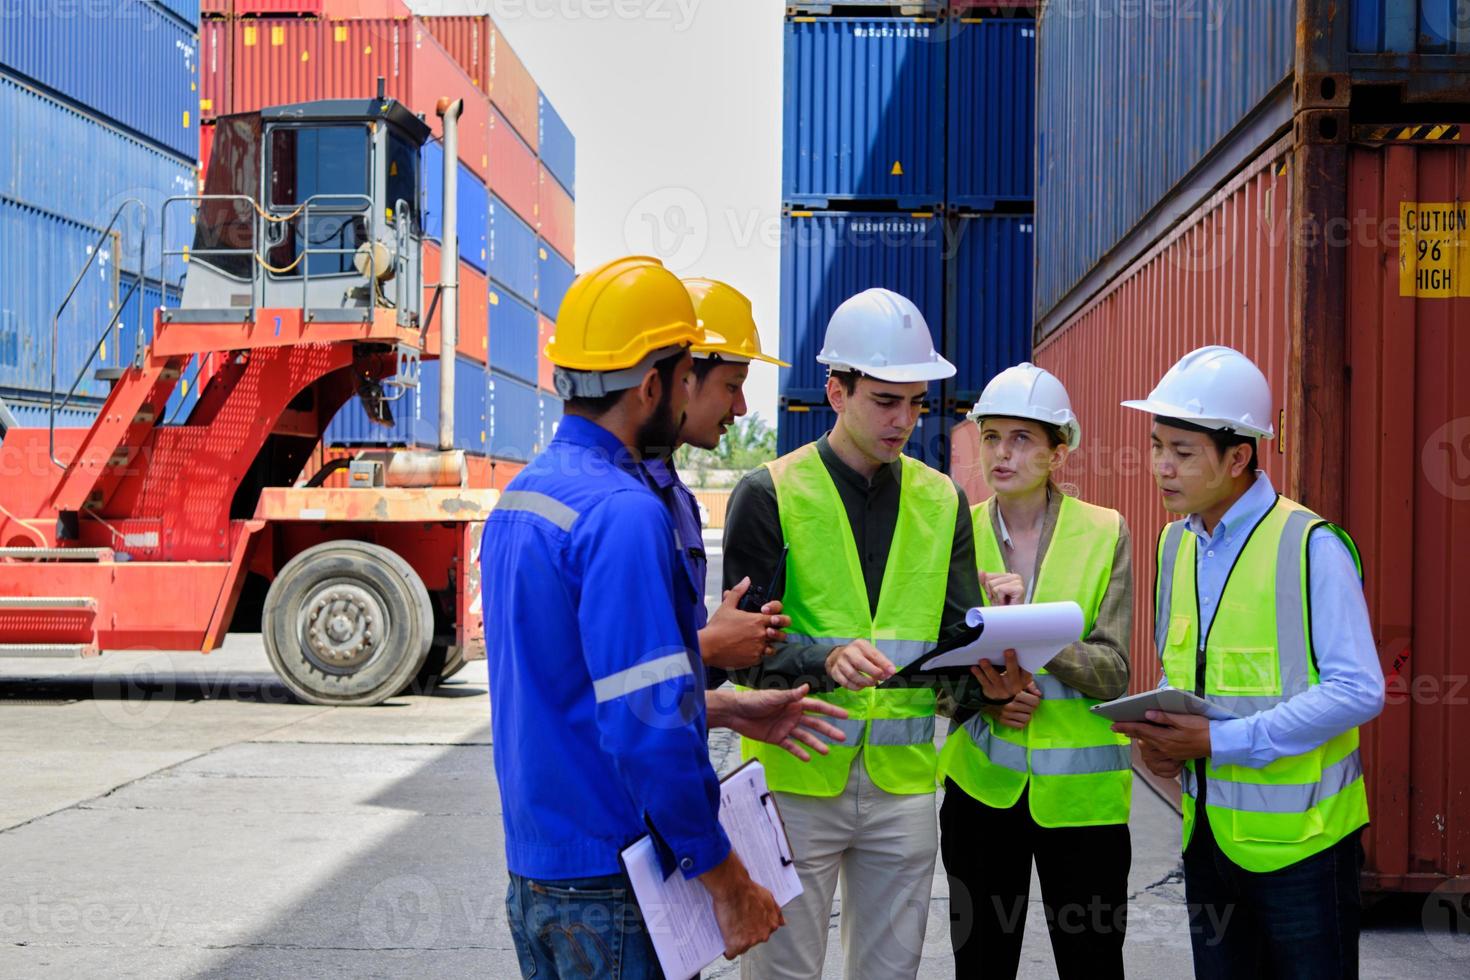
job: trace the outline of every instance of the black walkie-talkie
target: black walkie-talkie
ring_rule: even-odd
[[[752,584],[737,606],[741,611],[759,613],[765,604],[780,597],[784,589],[784,583],[789,545],[783,547],[777,566],[770,584],[765,588]]]

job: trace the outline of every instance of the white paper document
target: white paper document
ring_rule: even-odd
[[[972,628],[983,625],[982,633],[975,642],[927,661],[923,666],[926,671],[947,667],[971,667],[986,659],[997,666],[1005,664],[1004,650],[1015,649],[1021,668],[1033,673],[1047,665],[1062,649],[1081,638],[1083,627],[1082,611],[1076,602],[1062,602],[980,607],[968,611],[967,624]]]
[[[646,836],[623,850],[622,858],[665,976],[671,980],[687,980],[724,956],[725,944],[716,919],[710,894],[698,880],[687,880],[680,870],[665,879],[652,839]],[[751,878],[772,892],[778,904],[784,906],[802,893],[788,838],[767,785],[763,767],[754,759],[722,780],[719,820]]]

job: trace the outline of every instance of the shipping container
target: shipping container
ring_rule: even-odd
[[[540,168],[538,216],[540,236],[564,258],[571,262],[575,260],[575,206],[572,198],[544,165]]]
[[[459,258],[483,274],[487,270],[489,254],[488,236],[489,200],[488,192],[478,176],[461,162],[458,167],[457,196],[457,230]],[[425,236],[437,242],[442,241],[443,225],[443,185],[444,151],[438,140],[432,140],[424,145],[422,159],[424,195],[423,207]]]
[[[883,15],[899,12],[910,15],[921,12],[931,15],[941,14],[947,5],[946,0],[790,0],[786,5],[788,12],[810,16],[830,15],[835,8],[869,8],[859,12]]]
[[[948,43],[947,144],[947,205],[990,211],[1003,202],[1029,201],[1033,197],[1034,179],[1036,26],[1034,19],[975,18],[952,21]]]
[[[942,202],[945,191],[945,50],[942,25],[923,19],[795,18],[785,24],[783,152],[783,201],[822,208],[832,200],[888,200],[903,208],[927,207]]]
[[[279,16],[309,16],[334,20],[393,18],[406,19],[413,15],[403,0],[234,0],[234,13],[238,16],[274,17]]]
[[[106,226],[119,206],[133,198],[147,207],[148,218],[132,209],[118,225],[129,235],[121,256],[129,269],[138,269],[143,228],[152,236],[145,262],[150,273],[156,273],[160,258],[157,223],[163,202],[170,196],[195,194],[196,182],[193,160],[180,157],[111,124],[39,92],[29,84],[0,73],[0,163],[0,195],[63,218],[100,229]],[[170,247],[177,249],[187,243],[189,228],[179,221],[172,230]]]
[[[1470,51],[1470,9],[1454,0],[1351,0],[1351,47],[1354,52],[1417,54],[1462,54]]]
[[[525,467],[526,463],[504,460],[497,460],[492,457],[474,455],[467,457],[469,475],[469,486],[476,488],[489,488],[504,492],[509,484]]]
[[[1028,215],[964,215],[950,218],[951,255],[946,263],[946,320],[943,351],[958,371],[948,386],[950,399],[971,405],[992,377],[1004,369],[1029,359],[1032,345],[1033,218]]]
[[[827,370],[816,361],[829,319],[838,306],[848,298],[868,288],[885,287],[909,297],[924,314],[937,346],[942,342],[945,249],[943,221],[932,213],[902,214],[794,211],[782,220],[780,357],[792,366],[780,369],[780,393],[796,400],[821,403]]]
[[[555,323],[544,315],[538,314],[538,387],[547,392],[555,392],[554,365],[545,355],[545,349],[555,331]]]
[[[198,150],[198,33],[161,8],[143,0],[120,0],[111,4],[56,4],[22,15],[7,12],[0,36],[0,63],[10,72],[21,75],[181,156],[192,159]]]
[[[552,393],[542,391],[539,395],[540,399],[540,432],[542,449],[552,441],[563,417],[564,409],[564,401]]]
[[[534,151],[526,144],[497,111],[491,108],[489,116],[490,188],[500,199],[508,204],[529,224],[534,227],[538,224],[539,169]]]
[[[474,85],[487,92],[495,106],[535,152],[539,144],[538,89],[532,76],[488,16],[433,16],[424,18],[424,23],[446,49],[464,69]]]
[[[554,321],[558,316],[562,300],[574,281],[575,275],[573,266],[543,242],[538,244],[539,275],[537,309]]]
[[[197,28],[201,20],[200,0],[154,0],[157,4],[171,13],[186,25]]]
[[[491,279],[530,304],[536,303],[540,263],[538,255],[539,243],[534,229],[519,218],[507,204],[492,194],[489,203],[489,272]]]
[[[507,292],[503,292],[492,285],[489,294],[489,316],[491,347],[491,363],[497,374],[505,374],[531,385],[537,384],[538,374],[539,330],[537,313],[534,308]]]
[[[560,182],[570,196],[575,197],[575,140],[571,131],[543,91],[538,95],[539,117],[539,154],[542,162],[556,180]]]
[[[221,114],[229,112],[233,105],[233,45],[237,35],[232,22],[222,19],[204,19],[200,26],[199,41],[199,79],[198,108],[201,121],[211,121]]]
[[[492,370],[489,401],[489,452],[493,457],[527,462],[542,450],[540,394],[535,387]]]
[[[1166,518],[1149,475],[1148,418],[1118,407],[1121,399],[1145,394],[1175,359],[1201,344],[1227,343],[1257,360],[1272,386],[1278,439],[1262,444],[1262,459],[1277,488],[1347,528],[1363,553],[1366,596],[1389,695],[1382,715],[1363,730],[1371,814],[1364,885],[1371,890],[1428,891],[1470,872],[1470,764],[1456,748],[1470,724],[1470,701],[1461,695],[1467,664],[1459,639],[1470,626],[1470,612],[1455,590],[1470,574],[1470,389],[1462,382],[1470,373],[1470,282],[1463,278],[1470,150],[1450,144],[1377,140],[1379,126],[1339,127],[1329,139],[1309,112],[1292,135],[1275,144],[1190,214],[1040,345],[1036,359],[1066,382],[1084,432],[1084,444],[1064,474],[1084,498],[1123,510],[1137,542],[1152,542]],[[1156,684],[1160,670],[1149,636],[1154,568],[1144,544],[1137,562],[1133,689]],[[1350,230],[1337,248],[1320,248],[1318,236],[1338,222]]]
[[[826,404],[814,405],[785,405],[778,411],[777,430],[777,455],[784,455],[830,432],[836,421],[836,412]],[[903,453],[942,470],[950,447],[945,434],[948,426],[943,418],[930,412],[922,415]]]
[[[207,122],[200,125],[200,140],[198,173],[199,177],[199,186],[202,186],[203,177],[207,172],[212,153],[216,125],[212,122]]]
[[[459,288],[457,292],[459,309],[456,350],[460,356],[484,364],[489,362],[489,290],[485,275],[461,261],[458,271]],[[425,287],[422,309],[427,312],[434,301],[435,288],[440,282],[442,252],[437,244],[426,242],[423,247],[423,279]],[[425,343],[426,351],[437,354],[439,350],[439,326],[443,321],[443,298],[441,294]]]
[[[53,318],[99,242],[101,228],[63,219],[4,197],[0,200],[0,286],[0,394],[30,393],[43,395],[51,391]],[[117,307],[119,274],[116,247],[106,244],[83,278],[59,322],[55,377],[63,396],[82,370]],[[93,379],[90,367],[75,390],[82,396],[105,397],[108,388]]]
[[[5,405],[15,419],[17,428],[46,428],[50,426],[51,406],[45,401],[14,399],[7,395]],[[58,428],[89,428],[103,404],[101,399],[82,400],[82,407],[68,406],[66,410],[55,412],[55,423]]]
[[[421,363],[419,385],[391,404],[393,425],[385,427],[370,422],[358,399],[349,400],[327,426],[325,442],[328,447],[436,447],[438,438],[440,361],[426,360]],[[463,357],[455,360],[455,405],[454,448],[484,454],[487,442],[487,375],[484,367]]]

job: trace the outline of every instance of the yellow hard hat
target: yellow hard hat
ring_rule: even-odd
[[[543,352],[555,367],[572,372],[618,372],[638,366],[654,353],[704,340],[693,305],[680,280],[654,257],[632,256],[611,261],[578,277],[564,296],[553,334]]]
[[[706,334],[704,341],[695,343],[692,349],[695,358],[717,357],[739,363],[757,360],[789,368],[787,363],[762,353],[758,329],[754,319],[751,301],[736,289],[722,282],[700,278],[682,280],[697,312],[698,324]]]

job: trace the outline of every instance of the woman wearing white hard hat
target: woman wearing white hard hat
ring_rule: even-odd
[[[1117,724],[1116,730],[1139,740],[1144,761],[1157,776],[1183,779],[1185,881],[1196,976],[1358,976],[1360,832],[1369,817],[1357,729],[1382,709],[1384,683],[1362,591],[1359,554],[1347,533],[1278,493],[1257,462],[1257,442],[1274,438],[1270,384],[1256,365],[1237,351],[1216,345],[1191,352],[1174,366],[1146,399],[1122,403],[1152,416],[1152,471],[1165,509],[1181,518],[1165,528],[1157,550],[1155,642],[1167,685],[1193,692],[1219,710],[1220,721],[1198,715],[1149,712],[1149,723]]]
[[[1132,780],[1127,742],[1089,707],[1125,694],[1128,686],[1132,611],[1131,543],[1121,514],[1063,495],[1054,479],[1082,436],[1067,393],[1058,378],[1028,362],[1002,372],[988,384],[969,417],[980,427],[982,466],[993,497],[971,509],[977,562],[988,603],[1076,601],[1084,613],[1084,637],[1062,652],[1005,706],[961,704],[941,755],[940,772],[947,790],[941,813],[941,852],[950,881],[952,944],[958,976],[1015,977],[1019,964],[1033,860],[1039,877],[1059,977],[1121,978],[1131,846],[1128,825]]]

